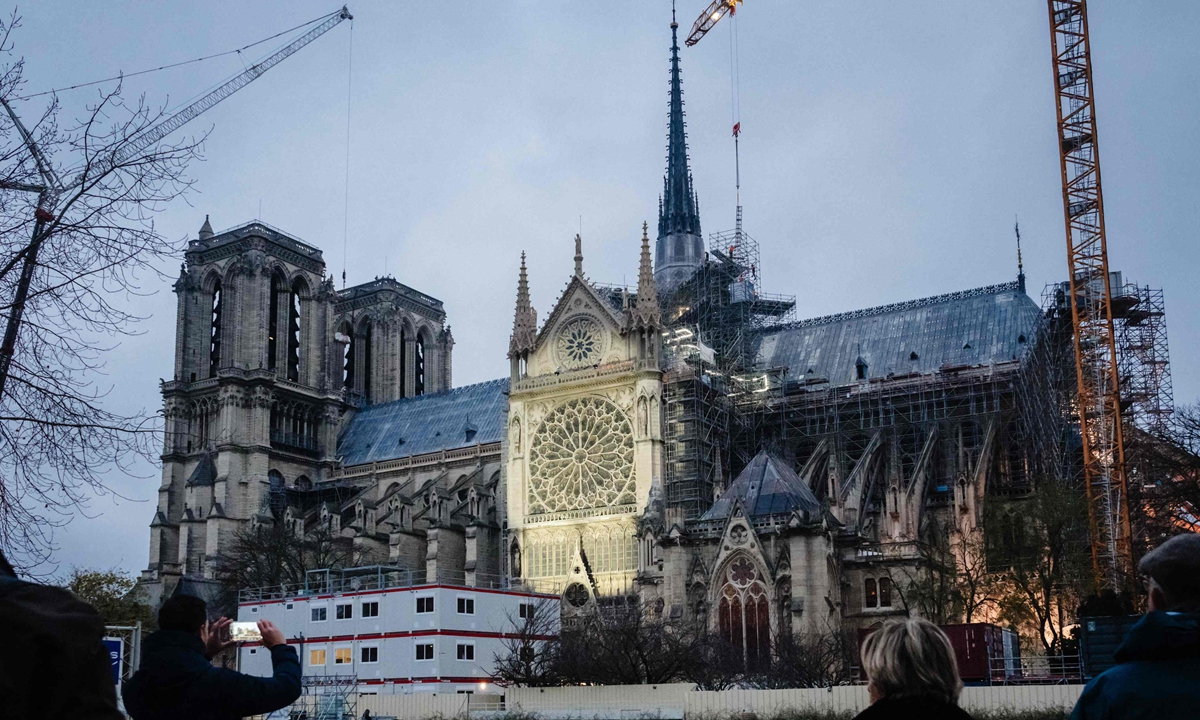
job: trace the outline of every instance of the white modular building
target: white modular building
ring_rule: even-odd
[[[506,652],[505,638],[516,637],[526,617],[531,617],[540,603],[560,603],[557,596],[490,587],[476,587],[444,582],[428,583],[406,571],[349,575],[334,572],[302,586],[242,591],[237,614],[240,623],[267,619],[281,628],[288,643],[297,649],[306,683],[319,685],[319,678],[355,677],[361,692],[399,693],[422,692],[488,692],[496,657]],[[270,655],[261,645],[248,643],[238,649],[240,671],[261,676],[271,675]]]

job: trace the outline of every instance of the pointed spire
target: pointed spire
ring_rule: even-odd
[[[681,75],[677,32],[678,26],[673,14],[671,26],[672,34],[669,105],[669,134],[667,158],[667,171],[664,181],[663,207],[659,219],[659,237],[682,233],[700,235],[701,231],[689,168],[683,104]]]
[[[1017,258],[1018,266],[1018,282],[1020,292],[1026,293],[1026,277],[1023,268],[1023,263],[1021,249],[1021,238],[1019,228],[1019,221],[1015,219],[1014,224],[1014,229],[1016,237]]]
[[[574,273],[577,277],[583,278],[583,268],[582,264],[583,258],[582,252],[581,235],[577,233],[575,237],[575,253],[574,260],[575,264]]]
[[[201,241],[210,239],[214,236],[214,232],[210,223],[207,213],[204,223],[198,233],[198,237]]]
[[[637,327],[650,327],[657,328],[661,323],[661,312],[658,299],[648,235],[648,223],[644,222],[639,267],[639,272],[636,303],[633,313],[633,324]]]
[[[513,331],[510,340],[509,358],[533,349],[536,338],[536,313],[532,307],[530,300],[526,266],[525,253],[522,251]]]

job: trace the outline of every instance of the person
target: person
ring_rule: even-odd
[[[117,704],[115,679],[108,652],[102,642],[105,632],[104,621],[95,609],[65,589],[20,580],[6,558],[0,552],[0,616],[3,620],[5,643],[9,650],[0,655],[0,716],[21,720],[32,719],[84,718],[102,720],[123,720]]]
[[[165,601],[158,615],[160,630],[144,638],[140,668],[124,686],[122,693],[127,713],[134,720],[217,720],[269,713],[287,707],[299,697],[301,690],[301,673],[296,650],[286,644],[282,633],[272,622],[260,620],[257,624],[262,636],[262,643],[270,652],[274,671],[272,677],[255,677],[211,665],[210,658],[235,642],[222,638],[230,622],[226,617],[209,623],[205,601],[192,596],[176,595]]]
[[[1072,720],[1163,718],[1195,717],[1200,707],[1200,535],[1188,534],[1172,538],[1142,558],[1137,569],[1148,581],[1148,612],[1130,630],[1113,656],[1118,664],[1093,678],[1085,687],[1072,713]]]
[[[883,718],[920,718],[924,720],[970,720],[970,715],[957,706],[957,702],[963,685],[958,672],[954,651],[945,633],[935,625],[923,619],[910,618],[889,621],[867,638],[862,647],[862,663],[867,676],[871,705],[856,716],[856,720],[875,720]]]

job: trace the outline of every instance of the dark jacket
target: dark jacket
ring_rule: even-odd
[[[301,691],[301,673],[296,650],[283,643],[270,649],[275,674],[269,678],[251,676],[212,666],[204,653],[206,648],[198,636],[178,631],[162,630],[150,635],[144,640],[139,671],[124,685],[122,693],[126,710],[134,720],[220,720],[267,713],[286,707],[297,699]]]
[[[0,654],[0,716],[17,720],[32,718],[51,720],[62,718],[123,720],[117,707],[115,685],[108,653],[101,641],[104,635],[104,623],[95,609],[66,590],[27,582],[0,574],[0,618],[3,624],[5,651]]]
[[[911,718],[915,720],[971,720],[971,716],[957,706],[926,698],[884,698],[877,701],[856,716],[854,720],[907,720]]]
[[[1151,612],[1141,619],[1129,632],[1113,656],[1119,664],[1093,678],[1084,689],[1071,717],[1075,720],[1196,717],[1200,712],[1200,614]]]

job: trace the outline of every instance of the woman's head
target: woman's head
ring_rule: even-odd
[[[889,621],[867,638],[862,647],[862,663],[868,677],[873,699],[899,697],[923,697],[941,700],[948,703],[957,703],[962,686],[953,650],[946,635],[936,626],[926,620],[911,618]]]

